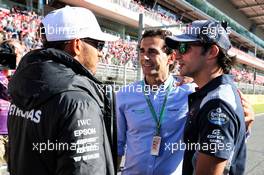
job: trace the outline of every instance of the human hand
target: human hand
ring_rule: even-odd
[[[250,131],[252,127],[253,123],[255,119],[255,115],[252,105],[246,98],[244,94],[239,90],[238,89],[239,96],[240,94],[241,102],[243,107],[245,118],[245,122],[247,131]]]
[[[191,83],[193,82],[193,78],[185,76],[177,76],[177,77],[179,81],[175,83],[175,86],[180,86],[184,84]]]

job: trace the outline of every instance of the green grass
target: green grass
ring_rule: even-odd
[[[262,113],[264,113],[264,104],[257,104],[253,105],[253,106],[255,114]]]

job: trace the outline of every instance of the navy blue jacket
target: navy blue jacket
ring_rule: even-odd
[[[224,174],[237,175],[243,175],[245,169],[246,151],[245,137],[246,133],[243,108],[242,107],[240,98],[235,85],[229,75],[222,75],[212,80],[203,87],[194,93],[189,95],[189,112],[184,133],[184,141],[186,144],[186,150],[184,155],[183,170],[183,175],[190,175],[193,173],[196,162],[196,156],[198,152],[229,161],[225,168]]]

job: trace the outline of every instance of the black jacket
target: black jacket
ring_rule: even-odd
[[[9,84],[9,89],[12,100],[9,112],[8,126],[9,138],[9,160],[8,164],[11,175],[97,175],[114,174],[114,170],[109,142],[104,124],[105,106],[104,102],[105,98],[101,88],[100,82],[93,77],[82,65],[65,52],[54,49],[43,49],[30,52],[24,56],[20,63],[18,68]]]

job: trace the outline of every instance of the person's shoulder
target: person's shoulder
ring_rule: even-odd
[[[30,63],[39,62],[41,60],[43,60],[43,58],[46,58],[46,54],[44,54],[44,49],[34,49],[36,50],[32,50],[27,53],[22,57],[20,62],[19,64],[20,66],[18,67],[21,67],[21,65],[26,65]]]
[[[229,105],[234,109],[238,108],[237,107],[237,102],[235,93],[233,88],[232,85],[228,84],[222,84],[215,89],[209,92],[208,93],[204,98],[201,104],[202,107],[205,103],[206,103],[211,100],[218,100],[222,103],[225,103]]]
[[[66,91],[61,93],[54,98],[55,101],[57,101],[57,104],[61,106],[74,106],[78,105],[94,103],[94,98],[86,92],[84,91],[79,91],[75,90],[77,91]]]
[[[198,86],[194,83],[185,83],[187,84],[183,84],[179,87],[191,93],[195,92],[195,88]]]

